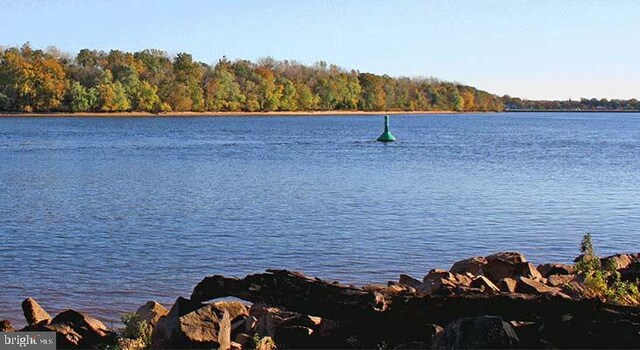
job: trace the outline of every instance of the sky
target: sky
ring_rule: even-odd
[[[349,69],[394,76],[431,77],[463,83],[500,95],[506,94],[529,99],[640,98],[640,1],[630,0],[483,1],[336,0],[197,0],[164,1],[160,0],[57,0],[0,0],[0,46],[19,46],[26,42],[37,48],[56,47],[74,55],[82,48],[134,51],[150,48],[161,49],[171,54],[188,51],[197,60],[214,65],[222,56],[254,60],[264,57],[295,60],[308,65],[321,60]]]

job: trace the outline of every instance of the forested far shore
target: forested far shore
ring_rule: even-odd
[[[640,111],[640,101],[634,98],[629,100],[617,99],[610,99],[582,98],[579,100],[528,100],[506,95],[502,97],[505,111],[548,111],[552,112],[569,111],[587,111],[591,112],[596,111],[608,112],[621,111]]]
[[[194,61],[189,53],[180,53],[173,57],[160,50],[145,50],[133,53],[114,50],[108,52],[83,49],[74,57],[52,47],[45,50],[34,49],[28,43],[20,47],[0,48],[0,111],[9,112],[205,112],[335,111],[499,111],[504,108],[500,97],[465,85],[442,81],[432,78],[397,78],[345,69],[322,62],[309,66],[293,61],[277,61],[268,57],[254,62],[246,60],[231,61],[223,57],[215,65]]]

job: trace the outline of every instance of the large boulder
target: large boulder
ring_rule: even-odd
[[[172,308],[166,316],[160,319],[152,333],[152,349],[177,348],[230,347],[231,332],[233,325],[244,324],[244,320],[248,315],[248,310],[245,304],[235,301],[222,301],[206,304],[201,303],[182,298],[178,298]]]
[[[487,263],[498,260],[501,261],[512,264],[522,263],[527,261],[524,255],[518,252],[499,252],[494,254],[493,254],[486,257]]]
[[[610,266],[617,270],[624,269],[628,267],[633,261],[632,256],[625,254],[615,254],[601,259],[601,265],[606,268]]]
[[[22,303],[22,309],[26,320],[28,325],[45,324],[50,323],[52,319],[50,315],[32,298],[26,298]]]
[[[547,279],[547,284],[554,287],[561,287],[568,284],[575,279],[575,275],[553,274],[555,275],[549,275]]]
[[[418,291],[422,293],[436,295],[449,295],[453,293],[457,286],[458,282],[453,273],[445,270],[433,269],[423,278],[423,283],[415,288]]]
[[[518,293],[529,294],[546,294],[555,295],[567,298],[571,298],[563,293],[560,288],[554,287],[549,286],[539,281],[524,277],[520,277],[518,280],[515,291]]]
[[[487,260],[481,256],[477,256],[479,257],[474,257],[462,260],[454,263],[449,272],[462,274],[466,273],[470,273],[475,276],[483,274],[483,267],[487,264]]]
[[[555,263],[549,263],[543,264],[538,266],[537,269],[543,277],[547,278],[552,275],[571,275],[573,272],[573,266],[565,264]]]
[[[62,349],[89,349],[116,343],[115,333],[111,331],[100,321],[86,314],[73,310],[67,310],[59,314],[48,323],[42,322],[25,327],[20,331],[31,331],[56,332],[56,347]]]
[[[113,335],[111,331],[99,320],[88,315],[74,310],[66,310],[52,319],[51,324],[58,326],[68,326],[82,338],[78,345],[82,348],[93,347],[94,345],[107,343]]]
[[[469,349],[504,348],[515,348],[519,342],[518,336],[512,326],[505,322],[498,316],[477,316],[475,317],[467,317],[456,320],[445,327],[443,331],[435,337],[432,349]]]
[[[169,311],[165,307],[158,303],[154,301],[149,301],[136,310],[136,315],[142,320],[146,321],[150,325],[153,327],[158,323],[161,318],[167,315]]]
[[[405,274],[401,274],[399,279],[399,283],[410,287],[417,288],[420,284],[421,286],[422,282],[410,276]]]
[[[485,276],[495,283],[504,278],[512,278],[525,277],[538,280],[542,280],[542,276],[533,264],[529,263],[522,254],[513,252],[505,252],[491,255],[486,257],[487,263],[484,267],[483,270]]]

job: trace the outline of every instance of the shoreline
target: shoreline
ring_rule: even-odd
[[[460,114],[486,114],[509,113],[631,113],[640,113],[640,110],[515,110],[493,111],[451,111],[447,110],[431,111],[355,111],[334,110],[330,111],[280,111],[258,112],[161,112],[157,113],[149,112],[34,112],[30,113],[20,112],[0,112],[0,118],[58,118],[62,117],[75,118],[131,118],[135,117],[146,118],[187,117],[242,117],[279,116],[297,116],[301,117],[318,116],[367,116],[390,115],[404,115],[408,116],[415,115]]]
[[[500,113],[498,112],[468,112],[446,111],[344,111],[339,110],[335,111],[282,111],[260,112],[162,112],[158,113],[146,112],[52,112],[33,113],[13,112],[0,112],[0,118],[21,117],[100,117],[104,118],[117,117],[203,117],[258,116],[358,116],[381,115],[412,115],[435,114],[459,114],[482,113]]]
[[[589,274],[603,270],[582,270],[595,260],[628,283],[636,284],[640,273],[640,253],[620,253],[602,258],[589,254],[579,256],[572,265],[549,262],[535,266],[519,252],[498,252],[487,256],[476,256],[457,261],[448,269],[430,269],[425,277],[400,274],[398,280],[358,287],[312,277],[296,271],[271,269],[242,278],[211,275],[201,280],[190,295],[178,296],[172,305],[150,301],[122,317],[125,328],[110,327],[84,312],[68,309],[53,317],[31,297],[23,301],[21,306],[28,326],[15,330],[9,320],[0,320],[0,332],[29,331],[55,332],[59,348],[83,349],[117,345],[122,350],[214,348],[239,350],[248,349],[274,350],[281,345],[285,348],[442,349],[465,348],[635,348],[640,342],[640,308],[635,298],[632,303],[620,303],[628,299],[608,299],[596,293]]]

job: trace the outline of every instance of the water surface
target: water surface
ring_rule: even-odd
[[[0,268],[3,277],[0,292],[0,318],[21,319],[20,301],[32,295],[52,313],[72,307],[111,321],[151,299],[170,304],[179,295],[188,296],[197,282],[211,273],[242,276],[269,268],[287,268],[330,279],[359,284],[395,280],[401,272],[421,277],[432,267],[448,268],[457,259],[504,250],[518,250],[535,263],[546,261],[570,262],[577,254],[580,237],[592,231],[598,252],[640,251],[640,114],[515,113],[508,114],[392,116],[392,130],[400,141],[385,145],[374,141],[383,128],[381,116],[332,117],[116,118],[0,118]]]

